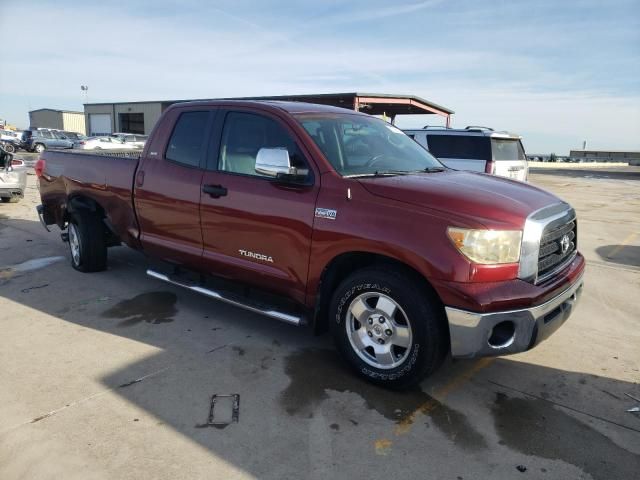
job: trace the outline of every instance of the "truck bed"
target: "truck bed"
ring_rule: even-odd
[[[130,246],[137,248],[139,231],[134,211],[132,191],[134,178],[141,152],[122,152],[54,151],[47,150],[40,157],[44,162],[44,171],[41,179],[40,188],[44,211],[44,217],[47,224],[57,224],[62,227],[66,221],[65,210],[67,199],[88,200],[94,202],[103,209],[110,226],[120,239]]]

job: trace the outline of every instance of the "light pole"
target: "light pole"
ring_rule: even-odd
[[[82,93],[83,103],[84,104],[88,103],[88,86],[84,85],[81,85],[80,88]]]

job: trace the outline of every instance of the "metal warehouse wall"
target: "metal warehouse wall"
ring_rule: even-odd
[[[116,131],[122,131],[121,126],[119,123],[119,113],[142,113],[144,116],[144,133],[148,135],[159,119],[161,115],[162,111],[160,102],[151,103],[117,104],[115,106],[115,117]]]
[[[62,112],[53,110],[41,110],[29,112],[30,123],[29,127],[40,128],[44,128],[63,129],[63,119]]]
[[[124,113],[142,113],[144,117],[144,126],[145,134],[149,134],[161,116],[162,110],[162,102],[150,102],[148,103],[129,103],[107,104],[86,104],[84,109],[86,124],[88,135],[91,135],[92,129],[90,122],[90,118],[92,114],[108,114],[111,119],[111,132],[118,132],[123,130],[119,122],[119,114]]]
[[[66,112],[62,112],[62,116],[63,130],[77,133],[86,134],[85,121],[85,117],[83,113]]]

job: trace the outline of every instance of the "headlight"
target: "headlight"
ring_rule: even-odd
[[[519,261],[520,254],[522,231],[480,230],[449,227],[447,233],[453,243],[460,252],[473,262],[480,264],[494,264],[515,263]]]

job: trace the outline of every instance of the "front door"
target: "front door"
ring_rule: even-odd
[[[300,302],[304,302],[314,215],[319,179],[307,152],[302,149],[294,134],[282,120],[264,113],[238,110],[220,111],[217,128],[219,141],[218,153],[212,160],[212,170],[205,171],[202,182],[201,215],[203,238],[203,263],[209,271],[292,297]],[[309,169],[307,185],[289,185],[256,173],[255,166],[256,156],[260,148],[286,148],[294,166]]]
[[[214,112],[210,109],[199,109],[169,112],[162,124],[153,144],[145,152],[145,156],[141,159],[135,180],[135,204],[141,233],[140,237],[144,251],[154,257],[167,260],[192,268],[199,267],[203,247],[199,211],[201,185]]]

